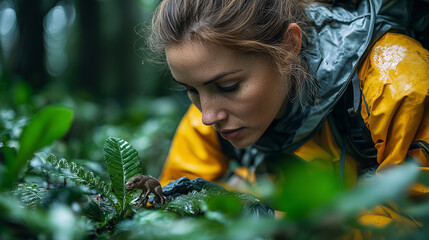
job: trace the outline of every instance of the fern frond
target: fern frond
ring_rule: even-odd
[[[125,185],[128,180],[134,176],[139,174],[140,170],[140,162],[137,151],[127,142],[121,139],[113,137],[109,137],[105,142],[104,151],[105,160],[107,165],[107,169],[111,179],[113,193],[116,197],[122,206],[122,210],[125,210],[127,206],[131,200],[132,196],[127,191]]]
[[[43,162],[52,166],[58,171],[60,175],[78,184],[86,186],[90,188],[98,191],[108,198],[115,205],[115,199],[110,189],[111,189],[110,185],[101,180],[98,176],[94,176],[94,173],[86,170],[79,166],[78,166],[73,162],[69,164],[67,160],[63,158],[57,159],[55,155],[51,154],[47,155],[41,151],[40,153],[36,153],[36,156],[40,158]]]
[[[42,201],[45,195],[47,190],[45,188],[41,187],[34,183],[21,183],[23,184],[18,184],[18,185],[12,192],[15,197],[26,207],[31,209],[35,209]]]

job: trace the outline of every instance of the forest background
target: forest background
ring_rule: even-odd
[[[212,185],[209,189],[199,189],[173,199],[161,208],[142,209],[135,204],[136,192],[125,192],[124,187],[126,180],[139,173],[159,176],[177,125],[189,105],[189,101],[172,80],[165,65],[157,65],[150,63],[154,56],[147,51],[145,42],[148,32],[143,31],[150,23],[152,13],[160,0],[0,0],[0,239],[252,239],[331,239],[351,234],[376,234],[388,239],[427,239],[429,228],[412,228],[402,232],[404,225],[385,221],[380,226],[365,226],[358,220],[363,209],[387,203],[400,209],[399,214],[416,217],[423,226],[429,225],[429,201],[425,198],[416,201],[406,197],[406,189],[417,179],[429,186],[429,178],[422,175],[415,165],[405,165],[379,178],[370,179],[350,191],[344,191],[338,187],[338,177],[311,169],[290,169],[288,180],[277,185],[263,182],[255,191],[261,199],[247,194],[231,193]],[[273,220],[265,204],[288,213],[283,217]]]
[[[34,0],[30,1],[16,0],[0,0],[0,110],[1,118],[18,120],[32,115],[45,106],[52,104],[59,104],[74,109],[74,118],[72,126],[65,137],[52,148],[59,155],[68,159],[84,159],[98,163],[104,158],[101,150],[107,136],[115,136],[128,140],[150,162],[148,171],[155,177],[159,174],[175,129],[189,102],[173,82],[166,68],[147,62],[151,58],[145,48],[146,33],[142,31],[150,24],[151,15],[159,0],[107,0],[103,1],[87,0]],[[17,121],[15,136],[19,135],[19,121]],[[97,172],[104,172],[101,168]]]

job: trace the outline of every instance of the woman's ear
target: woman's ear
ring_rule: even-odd
[[[286,47],[291,50],[291,51],[297,55],[298,55],[301,50],[302,40],[301,28],[295,23],[291,23],[286,30],[283,35],[284,42]]]

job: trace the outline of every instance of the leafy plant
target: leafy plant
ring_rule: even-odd
[[[0,190],[10,188],[17,180],[21,175],[22,171],[26,164],[33,156],[34,152],[50,144],[54,141],[64,136],[70,127],[73,119],[73,111],[68,108],[57,106],[49,106],[44,108],[32,118],[28,124],[24,128],[19,140],[19,149],[16,154],[15,150],[7,146],[3,146],[5,162],[5,168],[7,171],[2,171],[0,182]]]
[[[118,202],[118,207],[119,213],[123,214],[127,208],[131,200],[132,196],[131,194],[127,193],[127,189],[125,187],[126,182],[131,178],[139,174],[140,172],[140,162],[137,151],[127,142],[121,139],[113,137],[109,137],[106,141],[104,149],[105,160],[107,165],[108,172],[111,180],[113,192]]]
[[[82,213],[94,221],[101,223],[96,226],[101,229],[106,224],[113,220],[111,227],[116,223],[123,221],[131,213],[143,211],[139,208],[132,208],[131,200],[133,195],[125,189],[125,183],[132,177],[140,173],[140,162],[137,151],[127,142],[119,138],[111,137],[106,140],[104,150],[105,159],[110,178],[110,183],[106,183],[92,172],[86,170],[82,167],[77,166],[74,162],[69,162],[63,158],[57,159],[54,154],[37,153],[36,155],[42,162],[45,167],[45,172],[52,176],[63,177],[72,181],[77,184],[90,188],[101,194],[99,199],[94,199],[88,204],[84,208]],[[259,200],[251,195],[242,193],[235,193],[227,191],[216,184],[217,188],[191,192],[173,199],[162,208],[167,217],[172,214],[176,216],[193,216],[204,215],[216,222],[229,222],[228,218],[235,218],[246,215],[247,216],[253,215],[258,212]],[[104,202],[103,197],[108,198],[108,203]],[[109,202],[114,208],[108,208]],[[21,194],[21,197],[29,195]],[[26,192],[23,189],[19,192]]]
[[[88,235],[88,228],[84,223],[83,219],[77,217],[68,206],[61,204],[55,204],[48,211],[38,208],[30,209],[22,207],[20,202],[13,198],[4,194],[0,194],[0,238],[5,239],[83,239],[84,235]]]
[[[14,112],[11,110],[6,114],[10,116],[6,119],[2,119],[0,126],[0,205],[0,238],[4,239],[34,238],[35,235],[41,238],[54,239],[61,235],[68,239],[79,238],[87,233],[86,232],[80,219],[75,218],[74,214],[70,208],[62,204],[53,205],[48,211],[40,208],[42,201],[45,197],[47,192],[46,188],[41,187],[34,183],[23,183],[17,184],[13,191],[9,191],[15,185],[18,180],[23,181],[23,178],[28,176],[23,171],[29,162],[33,157],[34,152],[42,148],[51,144],[56,140],[64,136],[70,127],[73,119],[73,111],[69,108],[58,106],[47,106],[31,118],[29,122],[27,117],[13,119]],[[67,220],[66,224],[58,219],[59,215],[63,219]],[[1,115],[4,116],[4,110]]]
[[[171,212],[183,216],[200,215],[215,211],[221,213],[230,214],[248,212],[251,207],[252,209],[252,203],[258,203],[261,201],[249,194],[230,192],[225,190],[213,189],[203,189],[200,191],[193,191],[187,194],[175,198],[168,204],[164,208],[165,211]]]
[[[48,164],[55,168],[56,172],[54,171],[49,171],[49,174],[63,177],[68,179],[78,184],[80,184],[96,190],[111,201],[111,203],[115,203],[114,198],[115,198],[111,191],[111,186],[102,180],[92,172],[88,171],[77,165],[73,162],[69,163],[65,158],[57,159],[55,155],[51,154],[48,155],[42,152],[35,155],[40,158],[44,164]]]
[[[426,239],[429,233],[427,228],[399,233],[401,226],[396,223],[378,229],[360,224],[358,220],[363,209],[370,209],[375,206],[397,205],[398,209],[395,214],[414,217],[425,226],[429,223],[428,200],[411,201],[407,198],[406,189],[416,181],[429,185],[429,180],[414,164],[406,164],[364,181],[346,192],[339,189],[336,175],[314,169],[286,168],[276,184],[268,183],[255,190],[263,200],[275,209],[287,212],[281,219],[259,218],[258,208],[262,206],[261,202],[252,195],[211,188],[192,192],[172,199],[159,209],[144,209],[133,206],[133,192],[127,192],[124,185],[129,178],[142,172],[141,161],[135,148],[120,138],[110,137],[105,140],[103,151],[105,166],[94,160],[56,158],[59,153],[52,154],[52,148],[60,146],[52,144],[54,140],[66,132],[66,125],[60,128],[52,127],[60,117],[49,115],[54,114],[67,116],[67,111],[57,110],[48,107],[49,111],[41,117],[14,118],[7,114],[0,123],[1,147],[2,153],[0,161],[0,239],[29,239],[36,238],[57,239],[61,237],[72,239],[134,239],[139,238],[154,239],[336,239],[355,231],[363,234],[370,232],[386,239]],[[144,165],[147,159],[157,155],[159,149],[149,147],[154,138],[146,138],[144,148],[140,145],[139,151],[144,153]],[[8,173],[10,168],[15,169],[16,178],[5,180],[3,173]],[[51,146],[38,153],[33,159],[33,152],[45,146]],[[98,140],[114,134],[107,130]],[[138,133],[148,133],[149,125]],[[135,135],[126,135],[120,137],[133,139]],[[27,130],[28,126],[39,130]],[[97,149],[89,148],[93,154]],[[152,135],[159,137],[158,131]],[[24,172],[26,165],[31,166]],[[21,162],[12,164],[17,159]],[[69,144],[62,147],[70,148]]]
[[[270,239],[280,226],[274,219],[243,216],[232,219],[224,217],[219,218],[214,214],[195,217],[188,217],[178,216],[170,212],[162,211],[147,210],[139,212],[132,219],[121,222],[110,235],[111,239],[166,239],[187,240],[192,239],[205,240],[228,239],[250,239]]]
[[[56,172],[48,172],[51,174],[64,177],[80,185],[83,185],[95,190],[104,197],[106,197],[113,206],[116,213],[115,217],[118,222],[127,216],[133,194],[125,189],[125,183],[132,177],[139,174],[140,166],[140,162],[137,151],[127,142],[121,139],[115,137],[111,137],[106,140],[104,151],[106,164],[107,164],[110,178],[110,183],[107,183],[102,180],[92,172],[86,170],[72,162],[70,163],[66,160],[64,158],[58,159],[53,154],[37,153],[37,156],[41,159],[43,163],[48,164],[55,168]],[[109,211],[109,207],[103,209]],[[109,213],[104,214],[108,215]]]

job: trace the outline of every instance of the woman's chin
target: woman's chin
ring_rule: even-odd
[[[242,149],[246,148],[254,144],[254,142],[245,141],[241,140],[242,141],[236,140],[228,140],[235,148]]]

